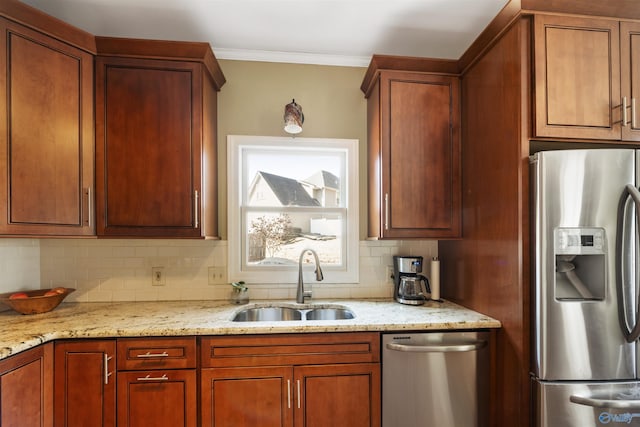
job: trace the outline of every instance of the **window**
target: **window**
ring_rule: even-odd
[[[327,283],[354,283],[358,281],[358,158],[358,140],[277,137],[230,136],[228,138],[228,210],[229,280],[243,280],[255,283],[296,283],[298,263],[302,250],[309,248],[317,252]],[[311,269],[305,269],[305,280],[312,280]],[[302,259],[305,264],[314,258],[309,254]]]

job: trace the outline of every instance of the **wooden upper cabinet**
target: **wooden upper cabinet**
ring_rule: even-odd
[[[535,83],[535,137],[546,137],[588,139],[619,140],[621,136],[622,101],[620,83],[620,45],[619,22],[614,20],[579,18],[560,16],[536,15],[534,19]]]
[[[94,164],[93,55],[49,36],[6,19],[0,18],[0,128],[2,151],[0,158],[0,234],[23,235],[61,235],[78,236],[95,234],[93,206]]]
[[[217,92],[225,81],[208,44],[115,39],[98,37],[96,67],[96,186],[97,234],[103,236],[176,237],[217,237],[217,150],[216,140]]]
[[[460,100],[459,81],[457,77],[415,72],[393,71],[383,70],[366,95],[368,99],[369,237],[396,239],[401,238],[459,238],[461,231],[460,178]]]
[[[621,80],[622,96],[627,98],[629,107],[626,126],[622,126],[622,139],[628,141],[640,141],[640,23],[622,22],[620,29],[621,51]]]

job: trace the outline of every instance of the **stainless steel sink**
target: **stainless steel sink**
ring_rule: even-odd
[[[238,322],[277,321],[332,320],[346,320],[355,318],[355,314],[346,307],[304,307],[298,308],[282,306],[270,306],[266,307],[248,307],[236,313],[231,321]]]
[[[237,313],[232,320],[235,322],[258,321],[277,321],[300,320],[302,319],[302,313],[297,309],[286,307],[259,307],[255,308],[247,308]]]
[[[352,311],[348,309],[344,308],[317,308],[309,310],[305,314],[306,320],[341,320],[352,319],[355,317]]]

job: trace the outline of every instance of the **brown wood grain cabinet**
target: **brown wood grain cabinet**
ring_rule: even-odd
[[[454,76],[393,70],[367,72],[367,77],[374,75],[370,84],[362,83],[367,102],[368,144],[368,189],[369,201],[368,211],[369,237],[385,239],[418,238],[455,238],[460,236],[461,229],[460,192],[460,134],[459,79]]]
[[[0,361],[0,425],[4,427],[52,427],[53,413],[53,344],[49,343],[34,348]]]
[[[95,234],[93,203],[94,191],[94,138],[93,55],[53,37],[7,19],[0,18],[0,128],[2,152],[0,161],[0,235],[46,235],[82,236]]]
[[[55,406],[54,415],[54,423],[55,427],[95,426],[110,427],[116,425],[116,361],[115,357],[116,349],[116,340],[63,340],[55,342],[54,401]]]
[[[640,141],[640,107],[639,70],[637,65],[640,60],[640,24],[607,19],[538,14],[534,18],[535,115],[534,137],[627,141]]]
[[[117,424],[121,427],[165,426],[170,427],[195,427],[197,423],[197,379],[196,341],[195,337],[185,338],[139,338],[117,339]]]
[[[334,426],[339,427],[368,426],[380,426],[380,370],[379,333],[342,333],[338,334],[315,334],[212,337],[203,338],[201,342],[201,399],[202,425],[219,427],[244,425],[279,426]]]
[[[176,237],[217,237],[217,145],[216,141],[217,93],[225,80],[208,44],[103,38],[97,36],[96,81],[96,187],[97,235],[103,236]]]
[[[622,129],[622,139],[626,141],[640,141],[640,22],[621,22],[620,27],[621,53],[621,82],[622,96],[626,96],[630,103],[628,114],[628,121]]]

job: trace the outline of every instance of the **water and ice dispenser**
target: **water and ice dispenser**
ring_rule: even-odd
[[[555,299],[561,300],[577,301],[581,300],[603,300],[605,296],[606,274],[606,249],[605,230],[601,228],[556,228],[554,238],[555,270]]]

